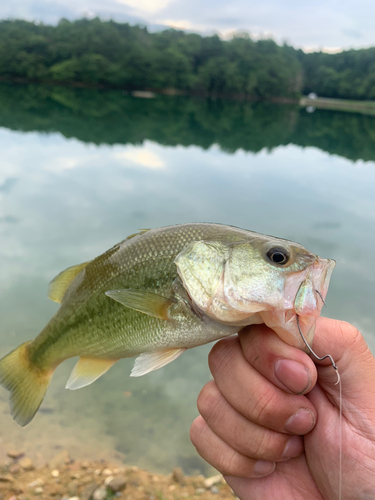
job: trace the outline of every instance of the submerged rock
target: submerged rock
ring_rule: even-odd
[[[23,470],[30,471],[34,469],[35,468],[34,464],[30,458],[26,457],[22,457],[19,461],[19,464]]]
[[[108,482],[107,486],[114,492],[118,492],[123,490],[126,486],[127,481],[125,477],[121,476],[116,476],[118,477],[114,477],[111,481]]]

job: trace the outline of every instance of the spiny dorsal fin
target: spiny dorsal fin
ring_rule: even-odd
[[[166,365],[174,360],[182,354],[186,349],[182,348],[180,349],[166,349],[161,351],[155,352],[147,352],[143,353],[137,357],[135,361],[134,366],[131,372],[131,377],[138,377],[146,374],[150,372],[158,369]]]
[[[107,296],[127,307],[134,309],[145,314],[169,321],[168,311],[169,307],[174,303],[174,301],[154,293],[140,290],[130,289],[122,289],[118,290],[113,290],[105,292]]]
[[[91,384],[110,369],[118,360],[101,359],[97,358],[87,358],[81,357],[73,369],[69,379],[66,385],[66,388],[72,390],[76,390]]]
[[[48,297],[52,300],[56,302],[61,303],[67,289],[74,279],[79,273],[83,269],[88,265],[90,261],[83,263],[78,265],[72,266],[63,271],[54,278],[51,282],[49,286]]]
[[[127,237],[126,240],[128,240],[136,236],[141,235],[150,230],[150,228],[146,229],[139,229],[137,233],[132,234]]]

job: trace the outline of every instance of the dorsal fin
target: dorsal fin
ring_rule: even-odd
[[[130,239],[136,236],[141,235],[150,230],[149,228],[147,229],[141,229],[137,230],[140,232],[132,234],[128,236],[125,240],[125,241]]]
[[[63,271],[54,278],[51,282],[49,286],[48,297],[52,300],[56,302],[61,303],[67,289],[74,279],[80,272],[83,269],[88,265],[90,261],[83,263],[78,265],[72,266]]]

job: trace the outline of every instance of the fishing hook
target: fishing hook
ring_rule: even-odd
[[[340,381],[340,377],[339,372],[337,366],[332,357],[332,356],[328,354],[322,357],[319,357],[312,349],[306,340],[302,332],[299,321],[299,315],[297,314],[296,313],[296,317],[298,329],[303,341],[310,352],[317,360],[322,361],[327,358],[329,359],[332,364],[333,367],[336,372],[337,376],[337,381],[335,385],[339,384]]]

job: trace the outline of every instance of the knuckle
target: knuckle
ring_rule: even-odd
[[[204,427],[204,423],[200,421],[199,417],[193,421],[193,422],[190,428],[190,439],[193,445],[198,449],[199,445],[201,441],[201,437]]]
[[[236,474],[238,468],[237,461],[238,463],[237,457],[238,459],[237,453],[234,449],[230,449],[224,454],[220,454],[218,457],[217,468],[222,474],[226,474],[230,475],[232,474]]]
[[[215,344],[209,354],[208,359],[208,363],[212,374],[217,373],[219,370],[224,376],[230,369],[231,362],[236,355],[237,355],[240,348],[237,337],[232,338],[224,339]]]
[[[259,458],[264,458],[269,452],[270,441],[270,437],[267,432],[263,432],[259,438],[258,436],[258,440],[253,444],[254,448],[253,453],[254,453],[254,457]]]
[[[220,398],[220,394],[214,381],[211,381],[203,387],[197,398],[197,406],[199,412],[206,421],[209,418],[219,403]]]
[[[266,390],[261,395],[255,403],[251,397],[246,406],[246,414],[254,421],[261,424],[269,422],[272,417],[275,413],[275,407],[274,403],[275,395],[275,391],[271,389]]]

